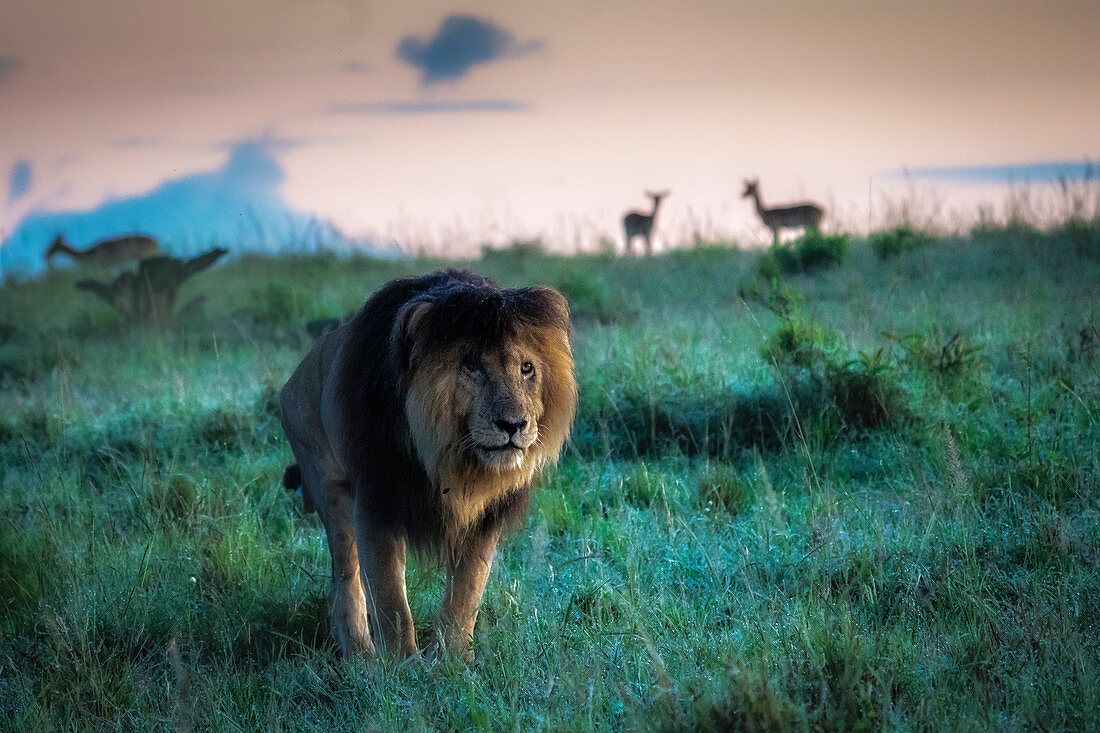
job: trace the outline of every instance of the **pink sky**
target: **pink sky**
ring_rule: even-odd
[[[235,141],[268,139],[285,175],[280,192],[288,207],[331,221],[346,232],[436,249],[521,237],[542,237],[556,247],[591,246],[600,235],[618,238],[621,212],[644,205],[643,189],[672,189],[658,222],[667,240],[682,241],[693,229],[750,242],[766,240],[741,194],[741,178],[759,175],[766,198],[778,202],[809,196],[830,206],[835,226],[866,228],[910,190],[897,169],[1095,160],[1099,155],[1100,4],[1094,0],[923,2],[780,0],[776,2],[486,2],[469,4],[293,0],[190,2],[39,0],[0,7],[0,175],[29,163],[29,186],[4,194],[0,235],[10,233],[29,210],[93,208],[109,198],[142,194],[171,179],[218,168]],[[419,66],[396,54],[403,38],[428,44],[446,17],[469,15],[501,32],[506,42],[495,58],[463,68]],[[983,196],[1002,203],[1003,190],[919,179],[916,197],[964,212]],[[434,81],[430,71],[455,75]]]

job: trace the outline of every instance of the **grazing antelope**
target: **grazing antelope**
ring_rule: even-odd
[[[56,253],[64,253],[81,263],[104,267],[113,267],[134,260],[144,260],[159,254],[159,245],[155,239],[144,235],[132,235],[101,240],[83,250],[75,249],[67,242],[62,234],[58,234],[46,252],[45,257],[48,263]]]
[[[823,207],[814,203],[806,202],[777,207],[766,208],[759,190],[759,180],[755,179],[751,181],[744,180],[745,188],[741,198],[753,198],[756,210],[764,225],[772,231],[773,237],[773,244],[779,244],[779,230],[785,228],[795,228],[818,229],[824,213]]]
[[[662,199],[668,196],[670,192],[666,190],[660,193],[646,192],[647,196],[653,200],[653,211],[648,214],[637,211],[631,211],[624,215],[623,220],[625,239],[625,248],[628,253],[632,252],[634,238],[640,236],[644,238],[646,255],[652,254],[651,234],[659,206]]]

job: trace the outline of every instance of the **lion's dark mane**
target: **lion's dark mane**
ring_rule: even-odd
[[[469,342],[476,350],[498,344],[524,326],[558,326],[568,332],[568,314],[562,314],[542,290],[536,288],[502,289],[492,280],[466,271],[449,269],[423,276],[394,280],[372,295],[346,328],[349,332],[338,356],[336,393],[345,397],[338,410],[347,433],[344,461],[352,490],[361,494],[372,522],[386,528],[401,530],[414,547],[441,548],[445,535],[443,507],[410,441],[405,406],[409,373],[417,365],[411,362],[411,344],[395,338],[397,321],[403,309],[412,302],[432,302],[432,307],[417,328],[417,341],[442,348]],[[486,532],[517,523],[529,502],[530,486],[522,486],[492,503],[472,532]]]

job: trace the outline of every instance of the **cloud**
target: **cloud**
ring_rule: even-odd
[[[511,32],[488,21],[469,15],[448,15],[441,23],[434,36],[428,39],[408,35],[399,42],[395,52],[399,59],[420,69],[422,73],[422,84],[428,85],[447,80],[457,80],[466,74],[473,65],[487,63],[503,58],[522,56],[540,51],[546,46],[542,39],[518,43]]]
[[[33,183],[33,170],[30,161],[23,159],[17,161],[12,167],[9,178],[9,203],[14,202],[26,195],[29,191]]]
[[[310,232],[317,236],[318,225],[326,242],[339,243],[347,239],[328,224],[320,223],[313,216],[293,209],[283,200],[278,188],[286,176],[274,152],[290,144],[285,141],[267,139],[259,141],[238,141],[231,146],[227,160],[220,168],[168,180],[145,194],[109,200],[90,210],[35,211],[26,216],[3,244],[3,269],[41,269],[43,251],[53,236],[62,231],[76,246],[84,246],[102,238],[134,232],[148,233],[160,239],[168,252],[180,255],[191,254],[215,244],[227,246],[234,251],[249,249],[269,250],[303,245],[303,239]]]
[[[501,99],[487,99],[483,100],[433,101],[393,101],[366,103],[344,103],[331,106],[330,110],[334,113],[372,115],[406,115],[473,112],[524,112],[530,109],[529,105],[520,101]]]
[[[1097,166],[1089,162],[1044,161],[1035,163],[1019,164],[1002,164],[974,166],[924,167],[894,171],[895,175],[967,184],[1042,183],[1058,182],[1063,179],[1070,180],[1080,180],[1088,178],[1096,178],[1100,171]]]
[[[9,57],[0,58],[0,83],[6,82],[21,65],[21,61],[17,58]]]

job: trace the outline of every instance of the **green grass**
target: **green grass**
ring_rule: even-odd
[[[327,255],[242,258],[194,277],[180,297],[207,296],[206,312],[164,335],[131,331],[103,304],[72,287],[78,275],[60,271],[0,288],[0,728],[141,730],[546,729],[1096,729],[1100,711],[1100,226],[1076,222],[1051,231],[986,225],[971,238],[931,238],[882,256],[873,240],[851,239],[840,263],[766,282],[755,254],[706,246],[651,259],[552,256],[531,245],[466,264],[509,285],[548,283],[572,299],[581,404],[573,439],[537,493],[526,523],[504,543],[483,601],[474,662],[343,662],[336,658],[326,619],[327,555],[317,515],[301,515],[279,481],[290,455],[277,421],[277,391],[309,345],[301,323],[345,314],[390,277],[437,268],[437,261],[384,262]],[[408,590],[422,641],[428,638],[442,590],[440,568],[412,560]]]

